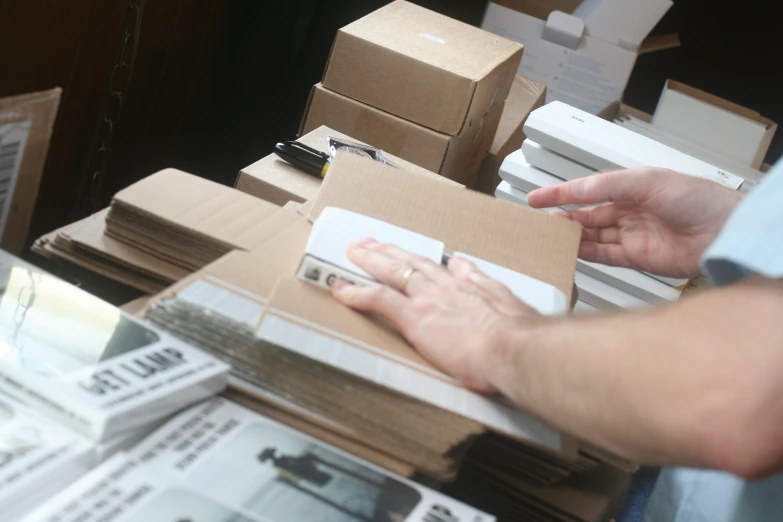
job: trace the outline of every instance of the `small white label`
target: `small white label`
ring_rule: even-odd
[[[436,36],[426,33],[420,33],[419,37],[420,36],[431,41],[442,44],[446,44],[445,40]]]
[[[4,233],[8,218],[22,160],[30,130],[32,125],[30,120],[25,120],[4,125],[0,125],[0,240]]]

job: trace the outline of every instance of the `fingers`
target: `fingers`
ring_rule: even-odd
[[[426,291],[435,283],[445,283],[451,277],[445,269],[429,260],[418,256],[390,244],[380,244],[370,239],[366,239],[350,248],[347,254],[350,260],[381,282],[408,295],[417,295]]]
[[[405,331],[406,327],[412,319],[410,303],[404,295],[385,285],[366,287],[361,287],[338,280],[331,287],[332,296],[345,305],[360,312],[373,313],[387,320],[401,331]]]
[[[600,228],[616,226],[621,218],[625,213],[615,205],[611,204],[602,206],[569,211],[563,210],[559,210],[552,212],[555,215],[566,218],[579,223],[586,228]]]
[[[620,229],[617,227],[610,227],[606,228],[582,228],[582,241],[608,244],[616,244],[620,243]]]
[[[518,307],[519,301],[507,287],[502,283],[485,275],[475,264],[465,259],[457,257],[452,257],[449,261],[447,268],[454,276],[463,281],[467,281],[474,285],[492,300],[499,300],[506,304],[512,304]]]
[[[579,250],[579,258],[589,262],[594,262],[611,266],[626,267],[631,267],[631,264],[623,247],[618,244],[606,244],[589,241],[582,241]]]
[[[534,208],[545,208],[576,204],[586,205],[618,201],[639,199],[648,191],[650,177],[646,169],[632,169],[598,174],[583,178],[532,191],[528,195],[528,204]]]

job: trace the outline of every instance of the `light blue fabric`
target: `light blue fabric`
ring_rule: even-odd
[[[748,482],[726,473],[679,468],[662,470],[647,507],[644,522],[774,522],[783,521],[783,473],[760,481]],[[718,285],[731,284],[754,272],[774,280],[783,278],[783,161],[781,161],[752,192],[748,194],[730,218],[720,235],[705,253],[702,264],[705,275]]]

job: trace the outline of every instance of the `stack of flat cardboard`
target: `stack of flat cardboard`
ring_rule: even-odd
[[[117,193],[113,199],[106,221],[106,234],[185,269],[196,270],[235,249],[253,250],[259,241],[254,228],[278,211],[280,207],[235,190],[174,169],[166,169],[144,179]]]
[[[341,29],[337,34],[322,82],[314,86],[303,117],[301,132],[306,133],[322,125],[331,127],[438,174],[464,184],[478,171],[481,162],[491,147],[507,96],[522,55],[521,45],[401,0],[397,0]]]
[[[245,398],[245,402],[280,412],[317,431],[322,431],[379,459],[386,459],[437,480],[453,479],[463,458],[472,477],[485,485],[499,482],[498,495],[515,487],[514,481],[523,481],[533,490],[527,497],[490,497],[509,503],[518,511],[525,502],[534,502],[546,510],[569,510],[545,495],[538,495],[535,488],[558,483],[565,477],[598,469],[602,462],[571,439],[495,398],[476,395],[431,366],[395,333],[376,321],[341,306],[324,291],[294,278],[313,222],[326,206],[337,206],[443,240],[449,251],[473,253],[553,285],[571,295],[580,228],[573,223],[389,167],[346,153],[338,153],[315,201],[299,210],[305,214],[283,226],[260,226],[268,239],[252,252],[233,251],[152,299],[145,312],[148,320],[233,364],[233,392]],[[471,462],[503,470],[486,477]],[[620,490],[610,486],[613,499]]]

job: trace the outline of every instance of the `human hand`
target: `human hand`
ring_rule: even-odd
[[[609,202],[608,205],[570,211],[556,211],[555,214],[577,221],[584,226],[579,253],[580,259],[604,264],[632,268],[670,277],[694,277],[700,274],[699,262],[701,255],[715,238],[742,197],[740,193],[725,188],[716,183],[660,168],[638,168],[600,174],[533,191],[528,196],[528,204],[536,209],[568,205],[590,205]]]
[[[350,249],[348,255],[350,260],[384,284],[372,287],[359,287],[340,281],[332,285],[332,293],[342,303],[359,311],[375,314],[392,324],[422,355],[436,366],[463,382],[466,386],[479,392],[490,393],[498,391],[492,380],[503,365],[504,351],[509,349],[511,334],[521,326],[536,324],[544,320],[535,310],[518,300],[503,284],[484,275],[469,261],[455,257],[450,258],[447,269],[392,245],[379,244],[373,240],[365,240]]]

